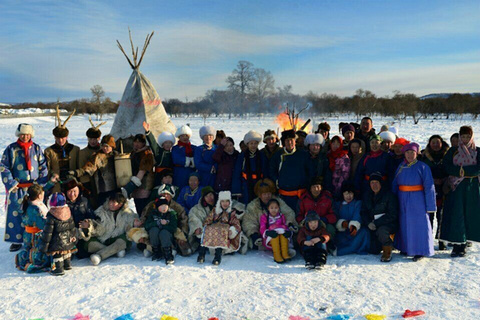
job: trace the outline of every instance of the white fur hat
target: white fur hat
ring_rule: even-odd
[[[216,205],[216,209],[214,210],[218,213],[223,211],[222,210],[220,203],[222,200],[226,200],[230,201],[230,204],[228,210],[227,208],[227,212],[231,212],[232,205],[231,192],[229,191],[220,191],[218,195],[218,199]]]
[[[243,140],[245,144],[247,144],[252,141],[256,141],[260,143],[262,140],[262,135],[259,133],[253,130],[250,130],[250,131],[246,133]]]
[[[183,125],[176,131],[175,136],[177,138],[181,135],[185,134],[191,137],[193,133],[192,132],[191,128],[187,125]]]
[[[325,143],[325,140],[322,134],[316,133],[318,134],[308,134],[304,141],[304,144],[306,147],[311,144],[319,144],[323,147]]]
[[[396,138],[395,134],[392,132],[388,131],[384,131],[379,134],[381,138],[385,141],[395,142]]]
[[[395,134],[395,136],[399,137],[398,136],[398,128],[394,127],[390,127],[389,130],[391,132]]]
[[[22,124],[19,124],[16,130],[15,134],[18,138],[21,134],[30,134],[32,139],[34,137],[34,133],[35,133],[32,125],[24,123],[20,123]]]
[[[169,141],[171,141],[174,145],[176,141],[176,140],[174,135],[171,133],[167,131],[163,131],[158,137],[157,141],[158,145],[162,146],[164,142]]]
[[[201,140],[206,135],[211,135],[215,136],[216,134],[216,129],[211,126],[203,126],[199,129],[199,133]]]

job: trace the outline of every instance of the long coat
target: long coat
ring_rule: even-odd
[[[392,181],[391,177],[389,177],[393,171],[393,161],[391,157],[386,153],[381,151],[375,153],[371,152],[367,153],[360,161],[356,170],[354,181],[356,190],[361,192],[362,194],[370,189],[369,184],[369,177],[373,172],[378,172],[384,176],[384,181]],[[390,190],[390,184],[385,184],[384,187]]]
[[[429,218],[428,212],[436,212],[435,188],[430,168],[424,162],[417,161],[412,164],[403,163],[398,169],[392,184],[392,191],[398,196],[399,204],[399,229],[395,237],[395,247],[401,251],[413,256],[415,255],[430,256],[434,254],[432,229]],[[418,191],[402,191],[401,189],[407,186],[418,186],[424,190]]]
[[[213,159],[217,164],[217,172],[214,186],[214,190],[217,192],[228,190],[232,190],[232,182],[234,169],[236,161],[239,155],[238,151],[234,150],[233,154],[227,154],[224,150],[224,146],[220,144],[217,148],[213,155]]]
[[[172,152],[171,154],[174,167],[174,171],[173,184],[181,189],[188,184],[188,180],[191,173],[192,173],[196,170],[190,167],[185,167],[186,159],[187,158],[186,154],[185,147],[177,145],[172,148]],[[191,145],[192,150],[196,150],[196,146]]]
[[[200,184],[203,186],[209,186],[213,187],[215,183],[216,173],[212,173],[212,168],[214,165],[216,170],[217,165],[213,159],[213,155],[216,149],[215,145],[210,149],[207,148],[205,144],[194,148],[194,156],[195,166],[197,169],[200,176]]]
[[[335,243],[337,247],[337,256],[340,256],[350,254],[368,254],[370,243],[370,234],[367,229],[362,227],[361,222],[361,201],[357,200],[353,200],[351,203],[341,202],[337,202],[335,205],[335,210],[337,214],[338,220],[336,225],[337,231],[335,238]],[[349,228],[352,226],[356,227],[358,233],[354,236],[351,235]],[[344,228],[342,225],[344,221],[349,221],[348,228]]]
[[[48,178],[47,164],[41,148],[38,144],[33,143],[29,150],[29,154],[32,170],[28,171],[23,149],[16,142],[9,145],[4,151],[0,165],[0,170],[2,181],[5,185],[7,204],[6,212],[7,218],[5,228],[5,235],[4,240],[8,242],[18,243],[22,243],[24,230],[22,223],[21,206],[24,197],[28,191],[28,187],[21,187],[12,193],[12,189],[20,183],[37,183],[41,185],[46,185]]]
[[[246,205],[253,199],[255,198],[254,189],[255,184],[266,175],[267,167],[267,160],[263,152],[257,151],[253,157],[250,157],[250,152],[247,150],[246,152],[242,152],[238,157],[235,166],[233,174],[232,191],[233,194],[242,194],[241,201]],[[250,172],[247,172],[247,161],[249,162]]]
[[[213,249],[221,248],[226,250],[235,252],[240,249],[241,227],[240,222],[237,218],[235,211],[223,210],[219,213],[216,212],[216,208],[214,208],[207,217],[204,222],[204,228],[201,242],[202,246]],[[237,233],[233,238],[229,236],[231,226],[235,229]]]
[[[80,150],[79,147],[67,142],[63,148],[56,144],[54,144],[47,148],[44,152],[47,162],[47,166],[50,178],[54,174],[58,174],[61,180],[65,180],[69,170],[75,170],[79,168],[79,154]],[[53,188],[52,192],[61,192],[60,183],[56,183],[54,188]]]
[[[172,153],[171,151],[168,151],[159,146],[154,136],[150,130],[146,134],[146,138],[154,156],[156,172],[155,177],[155,186],[160,185],[161,181],[160,176],[161,169],[173,168]]]
[[[465,243],[467,240],[480,241],[480,186],[479,182],[480,170],[480,148],[477,146],[477,164],[463,167],[465,177],[455,189],[447,194],[444,206],[441,231],[441,239],[452,243],[461,244]],[[448,175],[455,177],[460,177],[460,167],[453,163],[453,158],[457,151],[458,147],[451,147],[443,159],[444,169]]]

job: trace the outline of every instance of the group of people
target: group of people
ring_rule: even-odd
[[[203,145],[191,145],[192,129],[187,125],[182,126],[173,134],[165,131],[156,138],[150,131],[150,124],[144,123],[145,133],[134,135],[130,163],[132,175],[128,183],[119,186],[116,169],[117,143],[112,135],[102,135],[97,124],[87,130],[88,145],[82,149],[68,142],[69,130],[60,120],[53,131],[55,143],[44,151],[34,141],[34,128],[28,124],[19,124],[16,133],[18,140],[7,147],[1,160],[0,171],[7,194],[7,216],[5,241],[11,242],[10,251],[18,251],[15,260],[17,268],[29,272],[50,271],[55,275],[62,275],[72,267],[71,256],[90,259],[94,266],[112,256],[123,257],[133,245],[153,260],[164,260],[166,264],[174,263],[176,253],[186,257],[198,251],[197,263],[204,263],[208,252],[213,256],[213,265],[221,264],[222,255],[237,252],[244,254],[249,250],[271,250],[276,263],[288,262],[298,251],[303,255],[307,269],[320,268],[327,263],[327,255],[380,254],[383,262],[391,261],[394,248],[415,261],[434,255],[434,236],[439,240],[439,251],[452,244],[451,257],[465,257],[469,241],[480,241],[480,150],[475,146],[472,127],[464,126],[449,139],[451,146],[438,135],[431,136],[425,149],[399,136],[397,128],[384,126],[377,135],[370,118],[366,117],[359,123],[340,123],[340,134],[330,137],[331,126],[321,122],[314,134],[292,129],[282,131],[280,138],[273,129],[262,134],[252,130],[246,133],[238,151],[232,138],[210,126],[204,126],[198,131]],[[437,233],[433,234],[433,221],[437,218]],[[129,198],[134,200],[134,209],[129,206]]]

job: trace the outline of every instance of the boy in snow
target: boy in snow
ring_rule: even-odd
[[[330,239],[330,235],[326,229],[324,223],[320,221],[318,214],[314,211],[309,211],[306,217],[304,226],[301,228],[297,237],[297,241],[304,256],[305,262],[305,267],[308,269],[313,269],[317,268],[320,269],[327,263],[327,254],[326,245]]]

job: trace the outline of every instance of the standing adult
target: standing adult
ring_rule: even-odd
[[[160,134],[156,141],[153,134],[150,130],[150,126],[147,122],[143,122],[143,126],[145,130],[145,135],[154,157],[155,163],[155,179],[154,186],[160,186],[161,184],[162,171],[169,169],[173,169],[172,152],[172,148],[176,141],[175,136],[171,132],[165,131]]]
[[[350,141],[348,148],[348,155],[350,159],[350,176],[349,180],[353,182],[356,174],[356,170],[359,164],[365,153],[365,146],[363,141],[358,139],[354,139]]]
[[[197,147],[194,151],[194,157],[195,165],[199,173],[202,186],[214,186],[215,182],[217,166],[213,159],[213,155],[217,147],[213,144],[215,132],[214,128],[210,126],[202,126],[199,131],[200,138],[202,139],[203,143],[202,145]]]
[[[362,140],[365,144],[366,148],[366,152],[370,152],[370,140],[371,136],[375,135],[375,130],[373,127],[373,123],[371,118],[369,117],[364,117],[361,121],[360,128],[355,134],[355,138]]]
[[[343,142],[343,149],[348,151],[348,147],[351,140],[352,141],[355,137],[355,129],[353,125],[351,124],[345,124],[341,129],[343,137],[344,137]]]
[[[213,155],[214,160],[217,164],[217,173],[215,183],[213,187],[216,192],[224,191],[232,189],[232,184],[233,176],[235,165],[239,155],[239,151],[235,150],[234,144],[234,140],[230,137],[226,137],[220,141],[214,154]]]
[[[399,230],[395,237],[395,246],[402,252],[414,257],[412,261],[417,261],[426,256],[431,256],[434,254],[432,229],[429,219],[429,214],[436,213],[435,188],[431,171],[429,167],[424,163],[417,160],[419,149],[419,145],[415,143],[411,143],[403,147],[403,151],[405,155],[405,162],[399,166],[392,184],[392,191],[398,196],[399,204]]]
[[[11,242],[10,251],[17,251],[22,247],[22,243],[24,228],[22,225],[21,205],[29,187],[36,183],[42,185],[46,184],[48,180],[48,173],[46,160],[40,146],[32,141],[34,134],[34,129],[30,124],[20,123],[17,128],[15,134],[18,140],[8,146],[4,151],[0,165],[0,171],[6,192],[6,199],[7,206],[6,210],[5,241]]]
[[[263,149],[259,150],[265,155],[267,163],[267,168],[271,167],[270,166],[270,161],[274,155],[274,154],[278,152],[282,149],[279,145],[279,140],[278,136],[274,130],[266,130],[263,137],[263,142],[265,143],[265,147]]]
[[[324,178],[324,180],[329,181],[331,180],[331,172],[329,169],[329,162],[325,152],[322,152],[325,140],[321,134],[317,133],[318,134],[309,134],[305,140],[305,145],[308,151],[309,156],[310,168],[310,172],[312,176],[320,176]]]
[[[473,129],[469,126],[462,126],[459,133],[460,137],[457,147],[450,148],[443,160],[443,165],[446,173],[449,175],[448,179],[449,191],[446,197],[441,229],[441,239],[454,244],[452,252],[452,257],[464,257],[466,254],[467,240],[480,241],[480,182],[480,148],[476,147],[474,142]]]
[[[188,125],[184,125],[178,129],[175,134],[176,138],[178,138],[178,143],[173,147],[172,152],[172,159],[174,166],[174,175],[173,184],[180,189],[188,185],[188,181],[190,174],[195,171],[194,152],[195,146],[191,144],[190,139],[192,135],[192,130]]]

